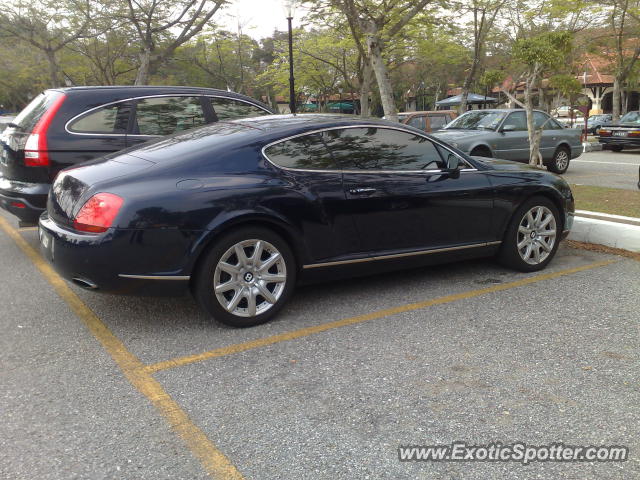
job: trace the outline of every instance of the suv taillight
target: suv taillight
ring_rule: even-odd
[[[90,198],[82,207],[76,216],[73,223],[76,230],[93,233],[101,233],[106,231],[111,226],[123,203],[123,199],[115,194],[107,193],[98,193]]]
[[[24,151],[24,165],[30,167],[40,167],[50,165],[50,161],[47,144],[47,131],[55,115],[65,99],[66,95],[59,95],[53,102],[47,110],[38,121],[26,141]]]

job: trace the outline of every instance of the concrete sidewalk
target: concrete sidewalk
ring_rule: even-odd
[[[640,218],[628,217],[581,210],[577,210],[573,227],[568,238],[572,240],[603,245],[615,248],[623,249],[635,252],[640,252]]]

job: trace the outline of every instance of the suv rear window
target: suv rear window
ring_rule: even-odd
[[[18,115],[13,122],[16,125],[23,131],[32,131],[37,123],[43,115],[59,96],[64,95],[62,92],[52,91],[46,91],[35,97]]]

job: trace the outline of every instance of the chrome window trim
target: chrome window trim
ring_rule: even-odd
[[[106,103],[90,109],[78,114],[67,121],[64,128],[66,132],[72,135],[97,136],[124,137],[122,136],[156,138],[163,137],[163,135],[152,135],[117,133],[97,133],[75,132],[68,129],[71,123],[79,119],[79,117],[85,116],[98,109],[119,103],[149,98],[176,97],[201,97],[218,98],[238,101],[258,108],[266,112],[267,114],[272,115],[273,113],[256,104],[246,100],[227,96],[211,94],[181,93],[176,94],[163,94],[139,96],[126,98],[111,102]]]
[[[476,244],[452,247],[432,249],[428,249],[410,252],[395,254],[383,255],[339,261],[327,262],[303,265],[303,269],[321,268],[326,267],[375,261],[398,258],[447,252],[473,248],[477,248],[498,245],[502,243],[502,241],[490,241]]]
[[[423,134],[403,128],[392,126],[362,123],[364,124],[332,127],[328,127],[297,134],[274,141],[262,147],[261,151],[262,155],[270,164],[279,169],[298,172],[345,173],[391,173],[395,174],[402,173],[426,173],[430,174],[443,173],[442,169],[416,170],[349,170],[337,169],[333,170],[329,169],[301,169],[281,166],[272,161],[266,153],[266,149],[289,140],[300,137],[333,130],[351,129],[358,128],[381,128],[399,131],[421,137],[437,145],[455,155],[470,168],[460,169],[460,172],[476,172],[479,170],[468,163],[468,161],[452,150],[447,146]]]

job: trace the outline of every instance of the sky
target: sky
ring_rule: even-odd
[[[275,29],[283,31],[287,29],[287,23],[284,6],[284,0],[232,0],[231,4],[225,9],[219,18],[216,23],[225,28],[232,31],[237,31],[238,17],[242,26],[243,33],[257,39],[263,38],[271,35]],[[296,20],[300,21],[303,11],[299,6],[295,11],[294,22],[294,28]]]

